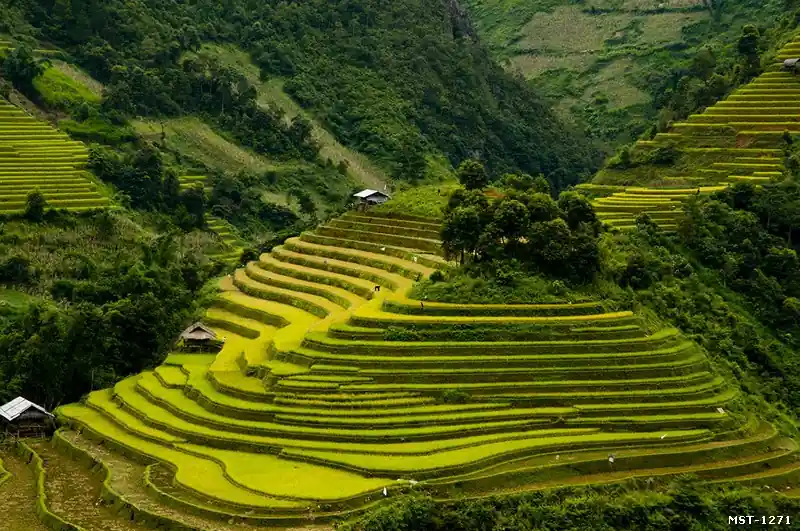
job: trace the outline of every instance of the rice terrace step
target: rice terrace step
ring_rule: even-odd
[[[225,344],[218,353],[173,352],[161,367],[123,380],[112,389],[92,392],[83,403],[61,406],[56,412],[63,425],[50,446],[36,445],[60,474],[59,452],[80,456],[80,462],[102,464],[116,499],[126,503],[134,517],[204,529],[228,529],[230,525],[282,527],[330,522],[423,487],[440,499],[487,495],[503,489],[534,490],[573,484],[588,485],[693,473],[703,481],[794,485],[797,444],[780,436],[771,425],[732,411],[739,397],[735,387],[713,371],[702,349],[672,328],[655,328],[635,312],[607,310],[602,301],[489,305],[422,302],[407,297],[416,280],[446,266],[437,238],[439,219],[387,217],[378,212],[353,213],[284,243],[220,281],[221,294],[204,320]],[[718,185],[696,188],[653,189],[632,187],[612,192],[618,203],[673,213],[662,206],[723,187]],[[389,337],[388,330],[415,330],[414,341]],[[471,340],[460,338],[469,329]]]
[[[81,143],[73,141],[46,123],[42,122],[0,97],[0,214],[16,214],[24,210],[28,193],[38,189],[44,196],[49,206],[53,208],[63,208],[73,212],[109,207],[110,202],[101,192],[84,169],[89,157],[88,148]]]
[[[695,196],[714,192],[731,184],[744,182],[757,184],[783,178],[785,170],[781,149],[784,131],[800,132],[800,108],[798,104],[800,92],[800,78],[787,72],[765,72],[724,99],[705,109],[702,113],[689,116],[686,121],[673,123],[669,132],[657,134],[653,140],[640,140],[634,148],[634,153],[666,148],[677,149],[680,157],[676,163],[683,175],[668,175],[669,169],[653,165],[633,168],[604,168],[591,184],[578,185],[578,189],[590,196],[600,219],[617,230],[634,229],[636,217],[644,213],[664,230],[677,230],[682,217],[680,213],[670,216],[663,215],[665,211],[682,210],[682,204]],[[624,182],[650,180],[654,184],[645,188],[651,194],[668,194],[670,201],[657,201],[655,195],[636,197]],[[796,57],[800,38],[796,38],[778,53],[778,57]],[[674,177],[684,182],[673,186],[669,182]],[[691,189],[682,183],[691,184]]]

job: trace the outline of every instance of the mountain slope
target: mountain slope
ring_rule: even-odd
[[[81,452],[93,453],[100,444],[114,450],[116,460],[150,463],[150,498],[174,510],[169,519],[184,522],[191,513],[253,525],[291,525],[307,515],[325,523],[414,490],[417,483],[438,499],[557,487],[622,482],[636,477],[664,479],[694,473],[699,483],[754,484],[781,487],[796,485],[800,464],[797,444],[751,414],[737,390],[695,344],[676,331],[630,311],[606,311],[601,299],[576,303],[479,305],[413,301],[406,296],[416,280],[448,265],[440,256],[437,219],[352,212],[286,242],[219,282],[223,292],[203,319],[222,340],[219,352],[191,353],[191,345],[180,344],[162,365],[57,410],[67,427],[57,437],[81,442]],[[458,335],[468,329],[474,333],[469,341]]]
[[[383,190],[389,179],[386,174],[364,155],[344,146],[309,113],[297,104],[284,90],[285,81],[277,77],[262,82],[259,67],[254,64],[248,54],[233,46],[205,45],[196,53],[201,56],[212,57],[242,73],[257,90],[257,101],[265,108],[276,107],[284,113],[286,120],[290,122],[298,116],[309,120],[312,128],[312,138],[320,147],[319,157],[336,165],[345,164],[348,173],[352,174],[355,181],[368,188]]]
[[[264,3],[251,5],[239,0],[225,4],[204,0],[195,4],[138,4],[91,1],[66,5],[49,2],[25,2],[21,6],[35,33],[68,49],[93,76],[108,86],[110,104],[129,114],[177,113],[179,108],[225,114],[216,103],[195,100],[187,81],[176,65],[180,56],[207,41],[236,43],[249,52],[268,76],[287,78],[285,90],[327,127],[341,143],[374,158],[391,169],[393,177],[420,178],[426,166],[425,153],[444,153],[453,165],[474,154],[482,158],[496,173],[518,169],[533,173],[541,172],[565,186],[592,169],[591,152],[582,140],[573,136],[532,90],[492,63],[479,45],[460,33],[463,22],[444,2],[424,3],[408,0],[376,6],[364,0],[330,2],[319,0],[292,5]],[[289,153],[277,144],[271,150],[278,155]]]
[[[724,7],[713,15],[701,0],[596,0],[588,3],[563,0],[466,0],[466,4],[480,34],[490,46],[493,56],[504,62],[509,70],[520,72],[556,103],[563,115],[572,117],[593,138],[608,150],[637,138],[658,115],[659,110],[676,106],[670,99],[684,88],[679,85],[681,78],[696,74],[695,59],[703,48],[711,51],[714,64],[720,71],[727,70],[736,53],[735,44],[745,24],[753,24],[763,30],[770,27],[793,5],[782,0],[760,2],[736,1],[720,2]]]

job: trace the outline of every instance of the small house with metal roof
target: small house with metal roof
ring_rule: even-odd
[[[387,201],[391,197],[387,194],[376,190],[369,189],[365,189],[353,195],[356,200],[356,205],[359,210],[363,210],[372,205],[381,204]]]
[[[39,437],[49,435],[55,429],[54,416],[42,407],[22,397],[18,397],[0,407],[0,427],[6,436],[11,435],[18,437]]]

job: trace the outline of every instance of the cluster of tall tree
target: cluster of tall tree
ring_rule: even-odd
[[[687,211],[687,216],[681,227],[682,238],[688,247],[693,250],[704,264],[718,271],[726,285],[743,294],[751,301],[756,314],[770,327],[789,332],[800,340],[800,262],[797,253],[800,242],[800,184],[792,178],[775,185],[759,187],[746,183],[738,184],[709,198],[691,203]]]
[[[530,271],[580,282],[592,279],[599,267],[598,238],[600,223],[586,198],[575,192],[562,192],[556,201],[550,196],[548,182],[542,178],[511,174],[504,176],[505,194],[491,201],[483,190],[489,182],[482,164],[468,159],[458,167],[458,176],[464,187],[453,192],[446,208],[441,237],[446,256],[457,259],[463,264],[469,262],[514,261]]]
[[[51,274],[45,274],[25,249],[16,249],[0,260],[0,282],[13,289],[47,291],[50,297],[36,299],[19,313],[0,312],[0,403],[20,394],[48,407],[76,400],[89,391],[112,385],[121,377],[149,368],[161,362],[180,330],[199,307],[201,289],[211,277],[220,273],[221,264],[212,263],[183,245],[173,234],[139,237],[134,244],[120,234],[130,229],[131,221],[106,212],[77,221],[67,218],[49,219],[48,223],[80,224],[93,240],[75,248],[70,254],[71,259],[55,265]],[[98,252],[107,248],[116,248],[116,254]],[[1,245],[8,246],[9,235]]]

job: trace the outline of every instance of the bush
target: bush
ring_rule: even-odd
[[[31,267],[30,260],[22,256],[14,255],[0,262],[0,281],[12,283],[25,283],[32,277],[34,273]]]
[[[45,210],[47,206],[47,202],[43,194],[37,189],[28,193],[26,201],[26,206],[24,214],[25,218],[35,222],[41,222],[44,218]]]
[[[470,398],[470,394],[462,390],[456,389],[448,389],[442,393],[442,402],[449,404],[463,404],[468,402]]]
[[[445,276],[444,275],[440,270],[436,270],[431,274],[429,278],[431,282],[435,283],[437,282],[441,282],[445,280]]]

